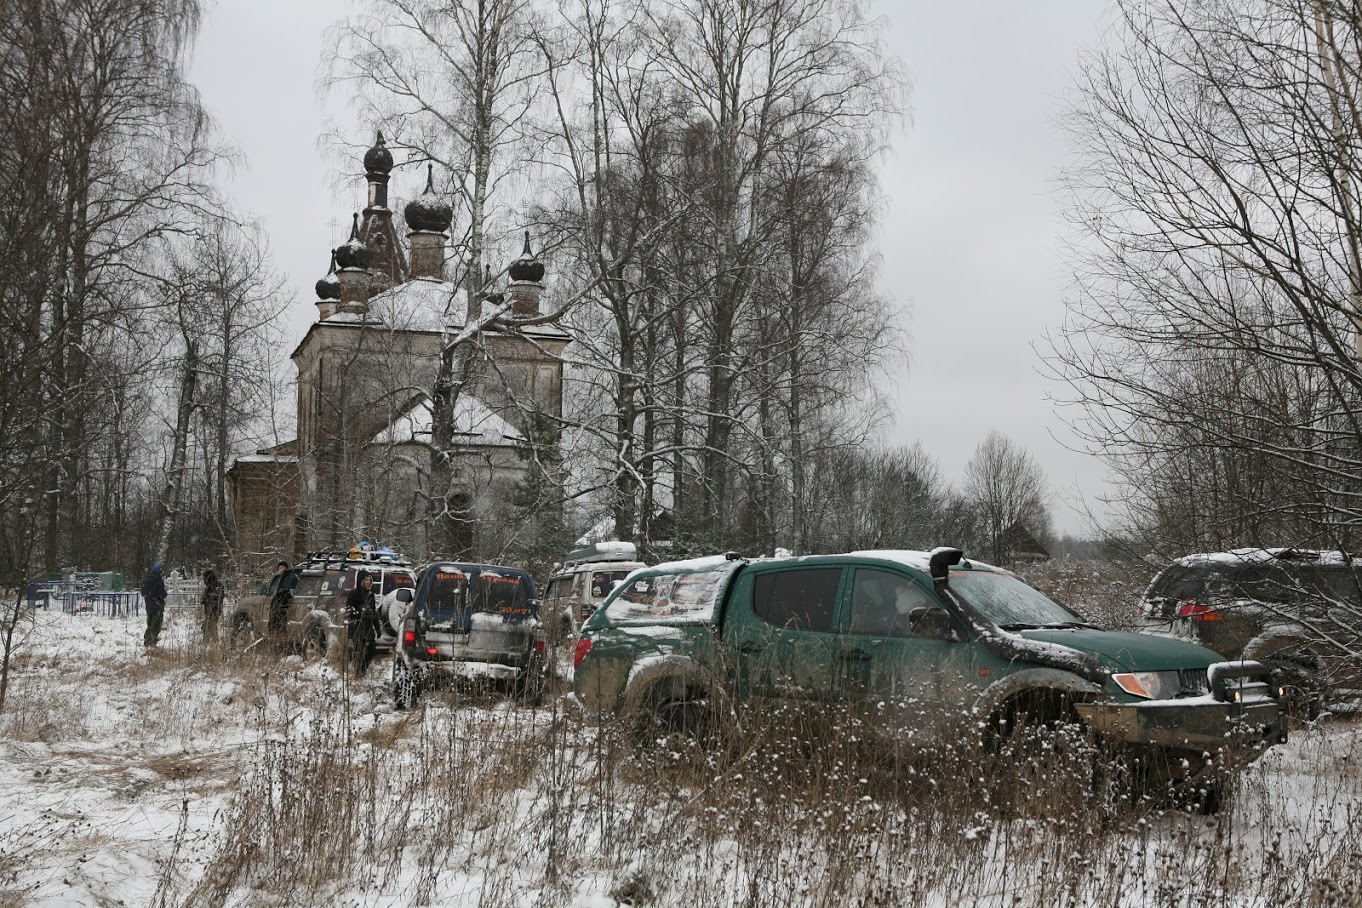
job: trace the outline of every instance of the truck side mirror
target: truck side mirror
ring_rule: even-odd
[[[954,622],[946,609],[939,607],[919,607],[912,610],[910,614],[913,636],[930,639],[957,641],[959,637]]]
[[[395,592],[395,598],[398,602],[409,603],[413,600],[413,589],[403,587],[397,589]]]

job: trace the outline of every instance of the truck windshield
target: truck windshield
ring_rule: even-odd
[[[950,588],[985,617],[1003,629],[1010,630],[1041,627],[1086,626],[1082,618],[1016,578],[1008,575],[981,571],[953,571],[950,576]]]
[[[693,623],[713,620],[715,607],[725,587],[727,579],[746,562],[718,560],[700,569],[690,568],[673,572],[663,572],[638,578],[623,586],[605,608],[611,623]]]

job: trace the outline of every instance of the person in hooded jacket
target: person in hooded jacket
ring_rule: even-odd
[[[276,646],[282,649],[285,645],[284,637],[287,628],[289,606],[298,582],[298,572],[291,570],[287,562],[280,560],[277,566],[275,592],[270,602],[268,620],[268,634]]]
[[[202,631],[204,644],[217,643],[218,631],[221,619],[224,595],[224,588],[214,571],[210,569],[203,573],[204,587],[201,599],[202,609]]]
[[[142,582],[140,591],[146,611],[147,627],[144,636],[144,644],[147,648],[156,646],[161,631],[167,592],[163,576],[163,567],[159,562],[154,564]]]
[[[349,594],[346,601],[347,619],[347,656],[356,673],[362,675],[366,672],[376,650],[377,624],[376,602],[373,590],[373,577],[368,571],[360,571],[357,575],[354,588]]]

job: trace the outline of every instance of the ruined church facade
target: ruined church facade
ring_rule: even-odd
[[[513,333],[485,330],[476,336],[476,356],[454,407],[453,502],[466,529],[451,551],[440,551],[442,537],[435,532],[431,477],[434,456],[432,388],[450,341],[465,329],[466,289],[446,279],[452,206],[435,191],[429,171],[425,190],[403,208],[407,242],[401,243],[387,197],[393,159],[380,134],[364,157],[369,204],[353,218],[350,239],[332,251],[331,271],[316,284],[316,318],[290,356],[297,371],[297,438],[237,459],[229,473],[238,564],[257,567],[309,551],[346,548],[360,539],[380,542],[416,556],[494,557],[504,546],[513,528],[508,504],[531,467],[526,448],[559,423],[563,405],[562,354],[569,336],[553,325],[528,326]],[[530,252],[528,234],[524,252],[507,270],[511,311],[518,316],[539,315],[544,267]],[[493,292],[482,305],[503,305],[505,296]]]

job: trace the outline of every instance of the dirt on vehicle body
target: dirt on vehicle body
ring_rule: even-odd
[[[983,726],[988,736],[1006,736],[1022,724],[1070,724],[1139,757],[1166,781],[1188,780],[1207,764],[1206,753],[1250,761],[1266,747],[1286,739],[1283,709],[1266,668],[1253,663],[1227,663],[1210,650],[1186,642],[1099,629],[1005,571],[962,560],[955,549],[935,552],[874,552],[751,561],[714,558],[660,565],[634,574],[586,623],[575,654],[574,692],[588,710],[600,715],[648,716],[660,725],[702,724],[738,703],[842,704],[894,737],[923,740],[960,739]]]
[[[415,705],[423,690],[434,684],[461,679],[485,679],[502,684],[517,695],[532,701],[542,694],[546,678],[546,643],[532,580],[524,570],[498,565],[440,562],[425,566],[419,573],[416,588],[403,619],[392,667],[392,693],[395,706],[402,710]]]

